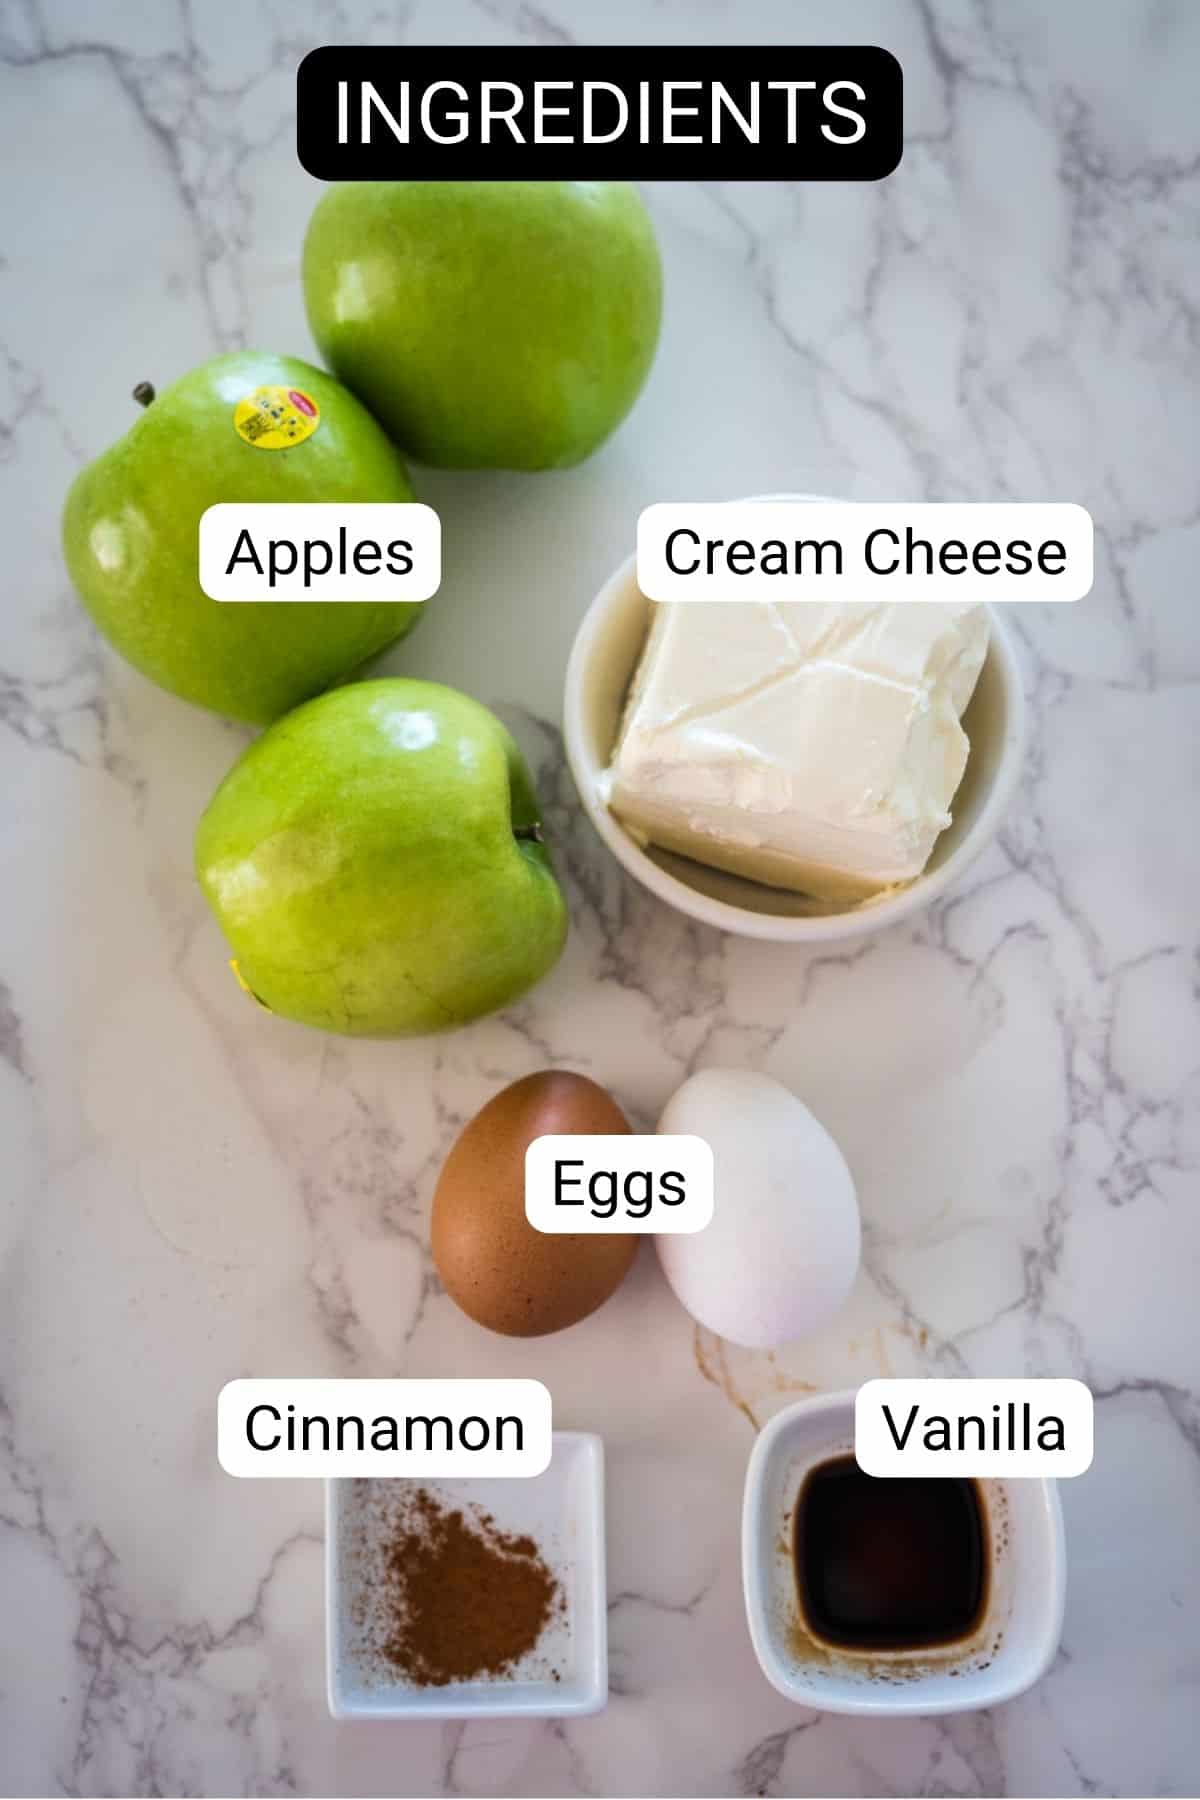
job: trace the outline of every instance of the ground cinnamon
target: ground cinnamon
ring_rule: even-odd
[[[561,1589],[533,1538],[503,1532],[487,1512],[450,1506],[429,1489],[404,1487],[395,1489],[384,1516],[371,1526],[377,1554],[372,1558],[368,1628],[374,1650],[390,1671],[422,1687],[506,1674],[535,1648],[547,1625],[564,1604]]]

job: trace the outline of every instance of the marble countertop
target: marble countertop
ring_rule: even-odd
[[[0,1791],[50,1794],[1158,1794],[1194,1792],[1200,1772],[1200,1497],[1197,898],[1200,239],[1200,10],[1187,4],[722,4],[196,5],[17,0],[0,11],[3,258],[0,264],[0,447],[7,568],[0,651],[0,1145]],[[244,342],[310,354],[296,269],[315,186],[293,157],[293,68],[316,42],[845,40],[886,43],[905,67],[908,134],[902,167],[882,185],[651,187],[669,281],[661,355],[636,412],[594,461],[564,474],[422,478],[446,525],[445,586],[394,665],[460,685],[505,710],[536,763],[574,915],[569,949],[552,977],[510,1013],[439,1041],[368,1044],[310,1036],[244,1004],[189,870],[193,823],[246,734],[157,692],[102,648],[71,594],[56,547],[60,501],[74,469],[127,427],[130,389]],[[734,940],[684,922],[623,879],[575,804],[557,730],[564,659],[579,616],[649,501],[786,489],[894,497],[1080,500],[1097,519],[1097,586],[1078,607],[1014,609],[1034,727],[1021,792],[999,841],[958,890],[915,924],[828,954]],[[546,1376],[561,1425],[602,1431],[608,1451],[611,1705],[582,1722],[362,1728],[329,1719],[323,1689],[321,1494],[315,1483],[231,1481],[214,1461],[214,1396],[235,1374],[487,1373]],[[862,1722],[793,1709],[760,1676],[743,1622],[736,1521],[753,1429],[789,1398],[883,1373],[1078,1375],[1097,1395],[1095,1467],[1063,1488],[1071,1577],[1062,1652],[1039,1688],[1004,1708],[942,1721]],[[793,1086],[842,1141],[861,1187],[866,1265],[847,1310],[822,1337],[777,1357],[735,1351],[689,1325],[648,1255],[603,1312],[548,1347],[485,1338],[436,1289],[425,1239],[434,1172],[459,1124],[505,1081],[550,1062],[588,1071],[646,1124],[687,1071],[723,1062],[765,1069]]]

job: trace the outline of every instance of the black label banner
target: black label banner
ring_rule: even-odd
[[[322,180],[551,178],[878,180],[896,169],[902,150],[902,69],[882,47],[861,45],[798,47],[322,47],[306,55],[297,74],[297,152],[303,168]]]

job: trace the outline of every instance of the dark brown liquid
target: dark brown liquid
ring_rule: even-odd
[[[969,1635],[981,1619],[986,1599],[987,1559],[984,1514],[975,1482],[956,1478],[871,1478],[862,1472],[851,1455],[815,1467],[805,1478],[797,1502],[794,1526],[795,1563],[802,1617],[813,1635],[837,1646],[860,1650],[915,1649],[947,1644]]]

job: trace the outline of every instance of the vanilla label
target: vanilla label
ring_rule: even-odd
[[[855,1411],[855,1455],[861,1469],[872,1476],[1038,1476],[1071,1477],[1086,1472],[1093,1459],[1093,1398],[1088,1388],[1076,1379],[876,1379],[865,1384],[857,1393]]]

